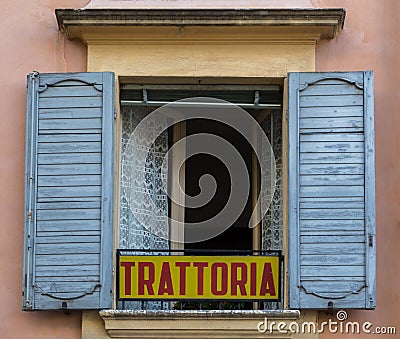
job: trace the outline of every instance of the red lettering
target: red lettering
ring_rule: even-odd
[[[250,295],[252,296],[256,296],[256,291],[257,285],[256,287],[257,281],[257,267],[256,263],[251,263],[250,266]]]
[[[166,293],[169,295],[173,295],[174,293],[171,275],[170,269],[169,262],[164,262],[162,266],[160,278],[158,293],[158,295],[162,295]]]
[[[194,261],[193,266],[197,268],[198,286],[198,295],[204,295],[204,268],[209,266],[207,262],[195,262]]]
[[[272,270],[271,263],[265,263],[263,273],[262,280],[260,288],[260,295],[264,295],[268,294],[271,296],[276,296],[273,275]]]
[[[186,268],[190,266],[190,262],[176,262],[175,264],[180,270],[180,295],[186,295]]]
[[[146,286],[148,294],[150,295],[154,295],[154,294],[153,286],[155,277],[154,270],[155,272],[154,263],[150,262],[139,262],[138,265],[138,294],[140,295],[144,295],[144,287]],[[148,275],[148,279],[145,279],[145,268],[147,268]]]
[[[240,293],[243,296],[247,295],[245,285],[247,281],[247,267],[245,263],[232,263],[231,266],[232,273],[231,278],[231,291],[232,295],[237,295],[237,287],[239,287]],[[240,268],[241,273],[241,277],[239,280],[238,276],[238,272]]]
[[[211,269],[211,290],[212,294],[217,295],[225,295],[227,292],[227,283],[228,267],[226,263],[218,262],[212,264]],[[221,288],[219,291],[218,288],[218,268],[221,272]]]
[[[135,266],[135,262],[121,262],[120,265],[125,268],[125,290],[124,294],[127,295],[131,295],[131,267]]]

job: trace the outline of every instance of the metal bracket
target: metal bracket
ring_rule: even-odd
[[[316,292],[310,291],[312,292],[308,291],[307,290],[302,284],[300,287],[306,294],[310,294],[323,299],[334,300],[339,300],[344,299],[350,295],[360,293],[363,289],[367,287],[365,284],[363,284],[357,289],[353,291],[351,291],[340,296],[335,296],[335,297],[327,295],[323,295]]]
[[[54,293],[46,292],[42,292],[41,295],[50,297],[51,298],[59,300],[74,300],[79,299],[87,295],[90,295],[94,293],[96,289],[101,287],[101,284],[95,284],[91,289],[78,295],[70,297],[63,297],[52,294]],[[41,290],[40,286],[35,286]]]

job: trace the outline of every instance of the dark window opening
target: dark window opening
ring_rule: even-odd
[[[199,208],[185,208],[185,223],[192,223],[210,219],[222,210],[231,194],[234,196],[235,192],[231,192],[231,184],[229,170],[222,161],[212,156],[204,154],[200,154],[191,157],[186,160],[185,176],[186,176],[185,186],[186,194],[191,195],[196,195],[200,193],[199,182],[200,177],[205,174],[209,174],[213,176],[216,181],[217,187],[216,193],[209,203]],[[205,241],[194,243],[185,243],[185,249],[192,250],[200,249],[203,250],[221,250],[221,254],[228,254],[222,250],[252,250],[252,230],[248,226],[252,211],[251,200],[251,192],[249,192],[249,197],[242,213],[233,225],[217,236]],[[186,122],[186,127],[187,135],[202,133],[207,133],[220,136],[236,148],[239,152],[245,162],[249,176],[249,182],[251,179],[251,172],[252,150],[250,145],[243,136],[232,128],[216,121],[201,119],[191,119]],[[189,230],[185,227],[185,235],[188,235]]]

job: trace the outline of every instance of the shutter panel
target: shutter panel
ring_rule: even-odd
[[[94,309],[111,307],[112,265],[113,152],[113,115],[114,75],[110,73],[67,73],[65,74],[32,74],[28,76],[27,99],[25,197],[25,224],[23,278],[23,310],[74,309]]]
[[[350,72],[348,73],[289,73],[289,80],[289,273],[289,299],[290,307],[307,309],[346,308],[370,309],[375,307],[375,210],[373,76],[373,72]]]

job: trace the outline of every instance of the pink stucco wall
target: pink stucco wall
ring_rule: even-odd
[[[21,272],[23,237],[23,199],[24,165],[25,113],[25,97],[26,75],[33,70],[46,72],[86,71],[86,49],[79,43],[67,41],[57,28],[54,12],[55,7],[83,7],[88,1],[70,0],[59,1],[49,0],[16,0],[12,1],[0,1],[0,22],[1,46],[0,69],[1,78],[0,87],[0,214],[0,338],[80,338],[81,317],[78,313],[67,316],[62,313],[40,312],[21,312]]]
[[[0,88],[0,239],[0,338],[80,338],[81,322],[79,313],[68,315],[56,312],[20,312],[21,294],[21,264],[22,260],[24,156],[25,130],[25,90],[26,74],[34,70],[45,72],[86,71],[86,48],[80,43],[66,40],[62,34],[58,32],[54,14],[54,8],[78,8],[87,5],[87,0],[16,0],[0,2],[1,57],[0,62],[1,79]],[[397,108],[399,69],[397,62],[400,58],[400,43],[398,37],[400,30],[400,2],[396,0],[302,0],[302,4],[318,7],[344,7],[347,11],[345,30],[333,41],[322,41],[317,48],[317,70],[322,71],[371,69],[375,71],[376,169],[377,216],[377,311],[351,311],[349,317],[351,321],[371,321],[376,326],[397,325],[399,333],[400,296],[397,283],[400,279],[398,259],[400,239],[400,172],[399,168],[400,150],[400,115]],[[261,0],[257,3],[267,7],[272,4],[276,7],[277,1]],[[170,0],[174,7],[179,7],[179,1]],[[321,335],[322,339],[332,337],[326,333]],[[159,0],[158,4],[163,6],[168,2]],[[181,4],[197,2],[180,0]],[[221,5],[228,5],[227,1],[220,0]],[[327,319],[322,311],[319,318]],[[367,338],[383,338],[371,335]],[[142,3],[156,3],[148,0]],[[245,6],[246,1],[241,1],[241,5]],[[340,335],[345,339],[351,336]],[[210,1],[214,6],[216,1]]]
[[[377,225],[377,307],[375,311],[352,311],[349,315],[349,321],[371,322],[376,326],[397,326],[397,335],[387,337],[400,337],[400,295],[398,281],[400,281],[399,249],[400,237],[400,210],[399,206],[400,196],[400,118],[398,101],[399,95],[400,63],[400,41],[398,35],[400,31],[400,1],[396,0],[377,1],[373,0],[364,1],[350,0],[325,0],[315,2],[322,7],[344,7],[347,11],[345,28],[335,41],[327,42],[321,42],[317,49],[317,71],[334,70],[359,70],[372,69],[375,73],[375,128],[376,162],[376,203]],[[340,338],[362,338],[363,335],[345,336]],[[381,338],[385,335],[368,335],[368,338]],[[335,335],[324,334],[320,339],[330,338]],[[322,312],[320,317],[322,321],[325,316]]]

